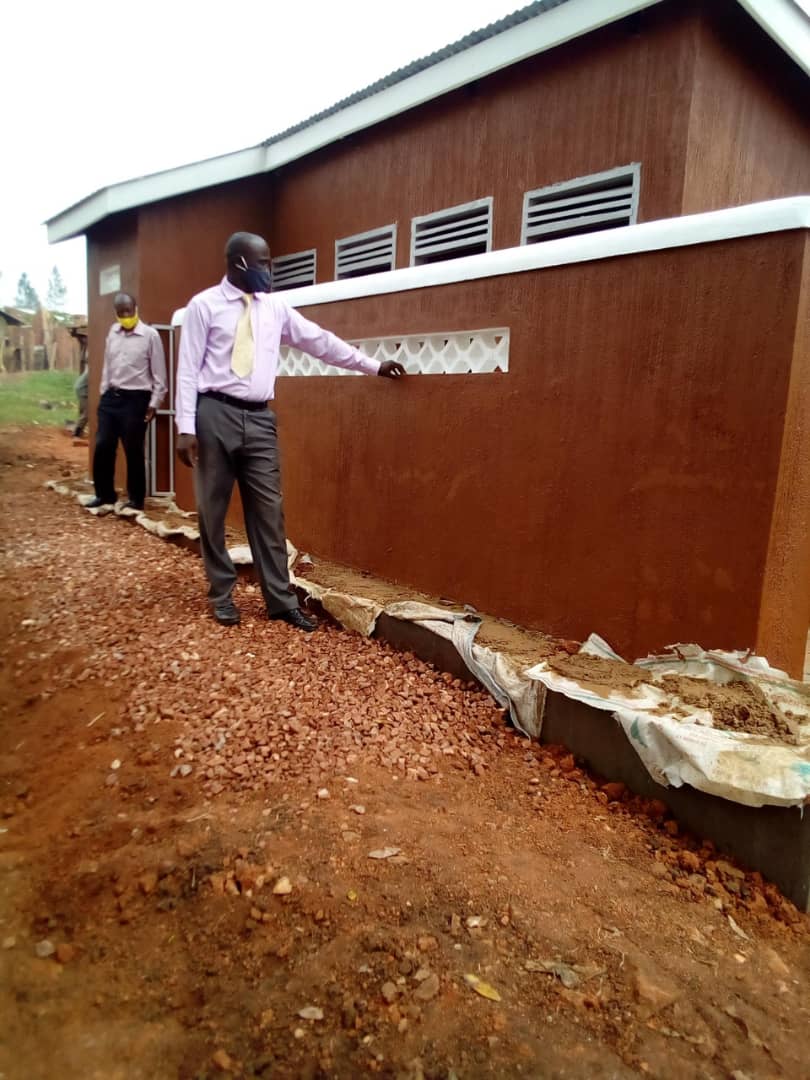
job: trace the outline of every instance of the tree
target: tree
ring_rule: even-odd
[[[48,309],[54,311],[63,311],[67,295],[67,290],[58,267],[54,265],[49,278],[46,296],[46,300]]]
[[[20,308],[37,310],[40,306],[40,302],[39,297],[26,272],[23,272],[20,276],[18,283],[15,304]]]

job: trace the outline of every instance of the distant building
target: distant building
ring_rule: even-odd
[[[21,312],[15,309],[0,309],[0,330],[2,334],[2,351],[0,355],[3,373],[11,373],[27,370],[33,365],[33,328]]]
[[[283,431],[288,532],[309,550],[551,632],[579,638],[596,629],[630,658],[679,640],[762,651],[774,662],[800,673],[810,613],[810,465],[805,427],[810,403],[810,247],[810,19],[792,0],[542,0],[411,65],[257,147],[102,189],[48,222],[52,241],[87,235],[92,383],[97,387],[112,294],[122,287],[137,293],[145,319],[168,326],[191,294],[221,277],[223,241],[236,228],[262,232],[272,244],[274,287],[289,289],[291,302],[339,333],[428,373],[401,386],[362,384],[355,377],[323,379],[312,359],[288,354],[276,401]],[[175,490],[182,506],[193,502],[190,473],[174,466],[168,414],[153,441],[155,487]]]

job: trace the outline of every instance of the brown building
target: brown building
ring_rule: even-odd
[[[223,241],[237,228],[263,233],[272,245],[274,281],[304,313],[371,351],[402,357],[419,376],[396,386],[351,377],[327,379],[311,358],[285,355],[276,403],[282,428],[288,531],[296,543],[322,555],[552,632],[579,638],[596,629],[629,658],[680,640],[722,648],[753,648],[794,673],[800,673],[810,614],[810,462],[806,432],[810,392],[810,18],[791,0],[541,0],[386,79],[258,147],[103,189],[49,222],[51,240],[87,234],[92,386],[96,393],[112,293],[122,287],[137,293],[145,318],[168,329],[191,295],[221,277]],[[192,504],[190,475],[172,462],[171,409],[156,428],[154,486]]]
[[[0,308],[0,333],[2,333],[2,352],[0,352],[0,374],[14,373],[31,369],[33,358],[33,328],[20,313]]]
[[[79,371],[81,351],[72,333],[72,325],[77,317],[57,315],[41,308],[35,310],[13,309],[0,309],[0,330],[2,334],[2,350],[0,354],[0,370],[4,373],[15,373],[39,370],[54,370]]]

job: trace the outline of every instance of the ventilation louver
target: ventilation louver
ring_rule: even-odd
[[[316,250],[312,249],[302,252],[273,258],[271,262],[272,288],[276,291],[311,285],[315,283],[316,263]]]
[[[411,265],[421,265],[487,252],[491,246],[492,212],[492,197],[412,219]]]
[[[639,178],[640,170],[637,164],[558,184],[526,193],[524,200],[522,240],[524,244],[634,224],[637,216]]]
[[[343,279],[392,270],[395,265],[396,239],[396,225],[391,225],[349,237],[337,241],[335,247],[336,279]]]

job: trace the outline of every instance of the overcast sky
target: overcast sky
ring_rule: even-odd
[[[106,184],[252,145],[394,70],[522,6],[519,0],[339,0],[266,0],[248,5],[214,3],[210,0],[142,0],[128,7],[110,5],[108,0],[31,0],[11,37],[5,33],[0,75],[0,99],[4,105],[3,160],[0,208],[0,304],[13,302],[20,273],[26,271],[43,298],[52,265],[58,265],[69,290],[67,307],[76,313],[87,310],[83,238],[49,247],[42,221]],[[797,0],[807,11],[810,0]]]
[[[51,267],[57,264],[69,289],[68,310],[86,311],[84,240],[80,239],[49,247],[42,221],[106,184],[252,145],[388,73],[522,6],[519,0],[408,0],[403,4],[373,0],[272,0],[246,5],[214,3],[209,0],[142,0],[124,8],[101,0],[30,3],[12,41],[5,35],[0,83],[5,116],[0,211],[0,304],[13,302],[20,273],[26,271],[43,298]]]

